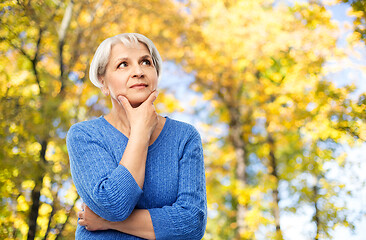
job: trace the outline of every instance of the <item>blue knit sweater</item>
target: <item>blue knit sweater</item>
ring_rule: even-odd
[[[103,117],[75,124],[70,129],[67,135],[67,144],[70,160],[71,172],[75,186],[79,194],[88,207],[101,217],[110,221],[124,221],[134,209],[148,209],[151,216],[156,239],[177,240],[181,239],[188,240],[201,239],[205,231],[207,216],[207,205],[204,166],[201,138],[195,128],[188,124],[167,118],[163,129],[158,137],[148,150],[145,173],[145,181],[142,190],[138,185],[128,170],[123,166],[119,164],[127,144],[128,138],[106,121]],[[112,230],[90,232],[78,224],[75,238],[84,240],[89,239],[107,240],[112,239],[142,239],[137,237]]]

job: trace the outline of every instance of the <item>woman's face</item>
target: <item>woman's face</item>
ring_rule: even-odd
[[[109,61],[107,65],[105,74],[100,79],[103,84],[102,91],[106,94],[110,94],[112,98],[117,101],[117,97],[121,95],[126,97],[130,101],[131,106],[136,107],[146,100],[151,93],[156,89],[158,80],[157,73],[150,54],[146,46],[141,43],[127,47],[121,43],[119,43],[112,46]]]

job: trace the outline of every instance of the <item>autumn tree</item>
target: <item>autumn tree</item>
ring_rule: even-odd
[[[0,207],[1,221],[0,239],[49,239],[72,238],[75,226],[75,203],[78,198],[70,177],[67,152],[65,145],[65,136],[71,124],[105,113],[108,104],[101,96],[98,90],[89,83],[87,74],[92,55],[99,43],[107,37],[123,32],[141,32],[157,43],[157,47],[165,59],[171,57],[170,48],[181,31],[181,17],[179,11],[179,3],[168,1],[146,3],[142,1],[72,1],[7,1],[0,4],[1,25],[0,36],[0,56],[1,126],[1,172],[0,177],[1,203]],[[166,110],[164,106],[174,99],[161,92],[160,99],[160,110]]]
[[[259,1],[191,1],[190,9],[188,18],[192,24],[191,32],[181,44],[182,57],[181,64],[196,77],[192,87],[202,93],[206,99],[211,100],[213,108],[212,115],[228,125],[228,136],[224,139],[213,141],[207,145],[214,153],[209,153],[208,163],[209,195],[220,193],[217,197],[208,200],[217,220],[217,225],[222,225],[228,228],[217,229],[213,223],[208,230],[210,236],[217,234],[223,239],[255,239],[262,226],[268,229],[267,238],[283,239],[284,235],[281,225],[281,211],[293,210],[299,214],[302,207],[310,206],[314,213],[314,239],[322,236],[331,237],[327,233],[338,224],[353,225],[346,220],[347,210],[345,206],[339,207],[333,212],[334,204],[343,184],[329,177],[323,167],[331,162],[343,168],[344,156],[336,154],[337,148],[342,142],[353,138],[346,133],[337,130],[334,125],[338,120],[333,115],[344,114],[341,99],[347,99],[355,88],[345,87],[338,91],[327,77],[323,67],[327,60],[343,56],[336,47],[337,37],[337,26],[332,23],[330,14],[325,7],[315,1],[295,4],[290,6],[268,0]],[[280,208],[280,183],[288,186],[287,191],[299,195],[296,207]],[[296,183],[302,179],[315,179],[304,185]],[[332,187],[337,187],[339,192],[331,191]],[[353,121],[346,121],[350,126]]]

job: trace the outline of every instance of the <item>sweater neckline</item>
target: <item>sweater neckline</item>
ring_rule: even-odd
[[[148,147],[148,151],[151,151],[157,147],[155,146],[158,146],[166,134],[170,124],[170,118],[166,116],[165,115],[166,120],[162,129],[156,140]],[[120,135],[127,140],[128,142],[129,138],[116,128],[105,119],[103,115],[99,117],[110,128],[115,132]]]

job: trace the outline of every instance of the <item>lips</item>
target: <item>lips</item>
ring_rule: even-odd
[[[133,85],[129,88],[144,88],[148,86],[147,84],[143,83],[138,83]]]

